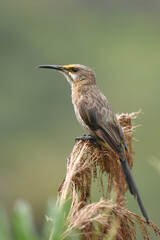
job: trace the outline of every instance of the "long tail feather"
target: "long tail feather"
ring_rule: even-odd
[[[149,223],[149,219],[144,206],[138,189],[132,173],[127,160],[125,157],[125,160],[121,160],[121,164],[124,175],[129,187],[129,189],[132,195],[136,198],[140,208],[143,215],[146,219],[147,223]]]

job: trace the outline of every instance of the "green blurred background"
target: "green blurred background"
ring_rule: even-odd
[[[28,200],[33,206],[37,227],[44,221],[45,207],[46,202],[51,196],[56,197],[58,188],[65,175],[66,167],[66,159],[72,150],[75,138],[85,132],[79,125],[75,117],[70,97],[71,93],[69,85],[62,75],[55,71],[35,68],[39,64],[62,64],[79,63],[89,66],[95,70],[100,88],[112,104],[116,113],[137,111],[141,108],[144,114],[135,122],[142,125],[134,136],[140,141],[135,144],[135,165],[133,171],[147,210],[150,219],[160,225],[160,176],[149,163],[153,156],[160,157],[160,136],[159,132],[160,112],[160,100],[159,96],[160,86],[160,1],[128,1],[111,0],[107,1],[50,0],[30,0],[26,1],[20,0],[6,0],[0,2],[0,66],[1,70],[0,91],[0,150],[1,154],[0,163],[0,200],[6,207],[10,215],[15,200],[21,198]],[[127,196],[129,209],[140,214],[137,203],[128,193]]]

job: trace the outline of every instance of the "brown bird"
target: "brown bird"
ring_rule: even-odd
[[[126,180],[128,184],[129,189],[131,193],[137,200],[140,208],[143,215],[146,219],[147,223],[150,223],[145,209],[138,189],[133,176],[126,157],[126,153],[128,150],[124,134],[122,128],[115,115],[111,105],[104,95],[102,94],[97,85],[96,78],[94,71],[88,67],[78,64],[73,64],[64,66],[54,65],[42,65],[38,68],[47,68],[54,69],[58,70],[64,74],[68,81],[71,85],[72,93],[72,101],[74,108],[76,116],[80,124],[91,134],[85,135],[81,138],[77,139],[89,139],[95,142],[97,141],[97,139],[102,141],[111,147],[119,156],[123,172]]]

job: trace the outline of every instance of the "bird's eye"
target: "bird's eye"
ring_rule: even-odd
[[[73,72],[77,72],[78,70],[78,68],[73,68],[73,70],[72,68]]]

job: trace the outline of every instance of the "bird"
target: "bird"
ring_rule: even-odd
[[[143,216],[149,225],[149,219],[143,203],[137,186],[128,162],[126,155],[129,151],[126,142],[124,133],[120,123],[119,123],[111,105],[107,99],[100,90],[97,84],[95,72],[90,68],[86,66],[78,64],[71,64],[67,65],[41,65],[37,68],[42,68],[55,69],[62,73],[67,79],[71,86],[72,96],[72,101],[77,119],[84,129],[88,131],[89,135],[85,135],[78,139],[98,141],[96,139],[100,140],[112,149],[119,157],[121,163],[122,171],[124,175],[129,188],[131,194],[136,198]]]

